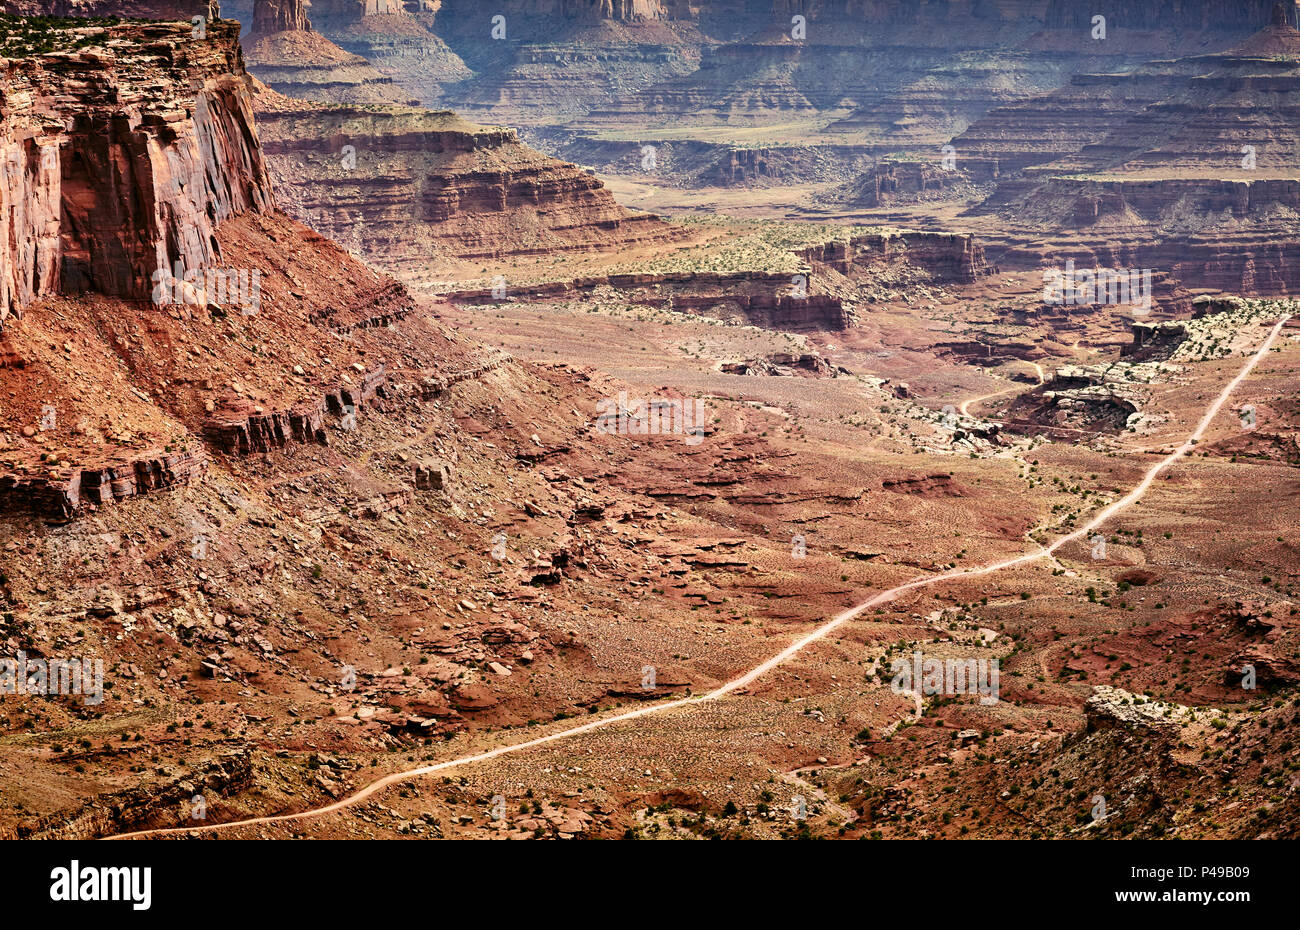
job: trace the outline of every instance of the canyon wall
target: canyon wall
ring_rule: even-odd
[[[320,0],[307,7],[303,0],[228,0],[222,11],[245,25],[244,43],[249,71],[272,87],[290,96],[352,104],[437,102],[442,84],[467,79],[472,73],[431,29],[439,6],[437,0],[418,0],[404,4],[398,0]]]
[[[824,265],[846,275],[854,276],[859,271],[900,258],[930,274],[934,280],[970,283],[990,273],[983,246],[973,235],[895,230],[888,230],[824,243],[802,250],[798,254],[811,263]]]
[[[302,0],[256,0],[253,11],[252,22],[252,32],[265,34],[289,30],[307,30],[311,28]]]
[[[463,0],[445,0],[432,27],[476,74],[441,90],[440,103],[481,121],[535,127],[569,124],[575,131],[619,133],[676,119],[685,125],[759,125],[826,118],[825,127],[791,142],[838,140],[881,151],[942,144],[991,110],[1064,85],[1077,75],[1125,69],[1154,58],[1225,50],[1270,22],[1274,0],[1127,0],[930,0],[720,0],[664,9],[661,18],[630,21],[601,13],[597,29],[586,16],[564,16],[559,4],[504,3],[505,41],[492,38],[489,12]],[[1106,16],[1106,40],[1093,39],[1093,16]],[[798,36],[791,18],[807,17]],[[1285,14],[1295,19],[1295,3],[1289,0]],[[395,79],[404,65],[393,61]]]
[[[1005,23],[1036,22],[1053,29],[1091,28],[1094,15],[1105,15],[1111,25],[1122,28],[1145,29],[1167,28],[1177,19],[1190,28],[1234,27],[1248,20],[1258,28],[1267,23],[1273,0],[1184,0],[1176,4],[1163,0],[929,0],[923,4],[912,0],[681,0],[505,0],[494,5],[492,11],[509,16],[549,17],[584,22],[607,20],[629,22],[662,19],[758,18],[783,19],[802,14],[812,22],[842,20],[894,25],[924,23],[939,24],[978,21]],[[441,0],[442,15],[461,17],[488,12],[473,0]]]
[[[863,21],[876,24],[949,23],[978,20],[1006,23],[1032,21],[1053,29],[1092,29],[1094,15],[1106,16],[1108,27],[1135,29],[1157,29],[1174,27],[1203,29],[1236,28],[1246,23],[1258,28],[1267,25],[1274,0],[1063,0],[932,0],[922,3],[911,0],[745,0],[739,3],[701,4],[706,9],[715,6],[750,16],[803,14],[813,21],[838,19]]]
[[[258,120],[280,199],[287,212],[389,269],[440,262],[574,251],[602,251],[675,238],[675,230],[652,215],[628,211],[618,204],[595,176],[522,145],[513,130],[477,126],[448,113],[412,108],[317,107],[286,99],[258,96]]]
[[[1215,29],[1234,29],[1248,26],[1258,29],[1269,25],[1276,0],[1180,0],[1176,3],[1164,0],[1049,0],[1044,18],[1046,27],[1056,29],[1090,29],[1094,16],[1106,16],[1108,27],[1155,30],[1177,25],[1182,28]],[[1284,7],[1291,23],[1296,24],[1296,0],[1286,0]]]
[[[477,18],[486,21],[498,14],[511,18],[548,18],[580,23],[595,23],[603,21],[636,22],[675,18],[687,18],[691,15],[690,4],[682,0],[505,0],[491,5],[490,10],[475,0],[442,0],[439,15],[443,20]]]
[[[1300,31],[1288,24],[1288,8],[1278,4],[1271,24],[1236,47],[1215,54],[1157,61],[1123,73],[1080,76],[1058,91],[994,111],[952,142],[961,165],[996,182],[996,189],[971,215],[997,217],[1006,248],[998,257],[1007,267],[1034,266],[1046,256],[1099,261],[1111,267],[1145,267],[1174,274],[1190,287],[1263,295],[1294,294],[1300,288],[1295,217],[1300,214],[1300,181],[1295,160],[1300,147]]]
[[[234,23],[209,23],[205,39],[194,39],[189,24],[135,24],[115,28],[138,43],[4,61],[0,99],[0,203],[7,227],[0,248],[0,320],[41,296],[91,290],[110,295],[149,297],[156,269],[205,267],[221,258],[214,232],[219,223],[242,212],[271,210],[275,205],[255,129]]]
[[[1061,86],[1078,74],[1125,69],[1150,58],[1223,50],[1269,23],[1275,0],[740,0],[508,0],[484,6],[476,0],[317,0],[309,9],[316,32],[366,62],[402,90],[396,96],[359,71],[360,63],[324,53],[305,40],[258,49],[252,71],[285,93],[355,103],[409,100],[456,110],[482,122],[519,126],[551,126],[582,118],[584,127],[620,131],[673,119],[691,123],[778,123],[833,114],[824,134],[879,149],[941,144],[993,109]],[[302,4],[291,0],[228,0],[222,11],[261,36],[308,31]],[[64,7],[100,12],[125,6],[100,0],[56,0]],[[1106,16],[1106,41],[1093,40],[1093,17]],[[52,0],[10,0],[27,7],[54,9]],[[791,18],[807,17],[805,34],[793,38]],[[1296,0],[1286,0],[1285,15],[1296,20]]]
[[[488,24],[496,14],[529,22],[548,20],[560,24],[593,24],[607,22],[638,24],[660,21],[703,21],[719,27],[728,22],[752,27],[757,20],[782,25],[795,15],[802,15],[812,22],[854,22],[879,26],[925,25],[932,27],[978,23],[1038,25],[1050,29],[1091,30],[1094,16],[1106,16],[1108,28],[1143,30],[1175,29],[1260,29],[1269,23],[1275,0],[1003,0],[775,0],[501,0],[486,7],[478,0],[315,0],[310,11],[316,18],[355,21],[371,15],[427,14],[452,31],[462,24]],[[221,6],[217,0],[4,0],[3,10],[16,15],[107,16],[184,19],[201,14],[215,19]],[[238,18],[250,9],[253,0],[228,0],[224,14]],[[1292,25],[1297,24],[1297,0],[1284,0]],[[271,4],[282,9],[296,4],[276,2]]]
[[[314,30],[307,16],[304,0],[256,0],[250,11],[242,7],[236,11],[246,22],[251,16],[252,28],[243,38],[245,58],[249,72],[278,92],[303,99],[352,104],[415,104],[418,100],[398,87],[390,76],[380,73],[366,58],[345,50]]]

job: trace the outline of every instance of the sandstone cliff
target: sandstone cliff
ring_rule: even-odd
[[[522,145],[513,130],[478,126],[445,112],[393,107],[350,108],[315,105],[267,92],[256,95],[258,119],[280,200],[288,212],[389,269],[510,256],[621,249],[640,243],[669,241],[676,233],[656,217],[623,209],[595,176]]]
[[[246,62],[250,72],[279,92],[300,98],[356,104],[389,103],[413,104],[416,100],[396,86],[391,78],[381,73],[365,58],[344,50],[314,30],[306,14],[303,0],[256,0],[252,12],[252,31],[243,38]]]
[[[1151,57],[1225,49],[1270,22],[1272,0],[1195,0],[1175,5],[1153,0],[1111,0],[1100,4],[1078,0],[933,0],[727,0],[663,6],[657,17],[628,16],[619,10],[576,9],[561,3],[506,3],[505,41],[492,39],[488,12],[461,0],[444,0],[432,27],[476,73],[474,78],[443,89],[441,102],[477,119],[519,126],[548,126],[582,117],[573,129],[618,132],[671,120],[703,125],[754,125],[823,122],[827,131],[819,136],[894,148],[941,144],[995,107],[1062,86],[1076,75],[1132,67]],[[1106,16],[1105,40],[1093,38],[1093,16]],[[792,17],[806,17],[797,36]],[[805,130],[792,143],[809,141]]]
[[[252,32],[260,34],[266,34],[283,31],[309,30],[311,26],[302,0],[256,0],[253,11]]]
[[[142,298],[151,294],[153,272],[180,264],[191,270],[220,259],[215,227],[235,214],[272,210],[274,202],[253,119],[234,23],[210,23],[205,39],[193,39],[190,24],[145,24],[115,27],[104,38],[129,36],[132,42],[4,62],[0,101],[0,201],[7,227],[0,253],[0,321],[43,295],[89,291]]]
[[[244,38],[250,71],[274,88],[292,96],[351,103],[433,103],[441,96],[441,84],[467,79],[473,73],[431,28],[439,5],[431,0],[403,4],[394,0],[324,0],[310,5],[310,20],[303,0],[229,0],[223,11],[253,28]]]
[[[634,22],[667,18],[676,13],[685,13],[687,4],[661,0],[539,0],[508,0],[493,8],[493,12],[499,12],[505,16],[549,17],[572,21],[589,22],[605,21]],[[442,0],[442,15],[454,17],[483,12],[481,5],[465,0]]]

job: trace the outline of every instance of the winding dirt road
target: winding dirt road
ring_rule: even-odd
[[[1017,390],[1016,385],[1005,389],[976,397],[966,399],[959,405],[959,411],[962,416],[970,416],[969,409],[970,405],[975,404],[1011,393]]]
[[[305,811],[196,826],[151,829],[120,834],[106,839],[122,839],[175,834],[195,834],[321,817],[360,804],[395,784],[512,754],[643,717],[716,700],[743,688],[867,611],[893,600],[902,593],[954,580],[979,577],[1047,558],[1069,543],[1082,539],[1119,513],[1140,501],[1160,475],[1182,458],[1197,444],[1233,393],[1268,352],[1290,315],[1284,315],[1272,328],[1262,345],[1208,408],[1193,433],[1171,453],[1154,465],[1131,493],[1105,507],[1085,525],[1039,550],[977,568],[954,570],[917,579],[882,592],[864,602],[833,617],[759,665],[705,694],[646,706],[514,744],[455,759],[389,774],[334,803]]]

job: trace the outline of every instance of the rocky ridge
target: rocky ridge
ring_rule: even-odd
[[[281,202],[288,212],[390,268],[510,256],[605,250],[673,240],[675,232],[653,215],[628,211],[619,205],[596,177],[522,145],[513,130],[474,125],[449,112],[407,108],[356,108],[316,105],[262,92],[256,98],[259,125]]]

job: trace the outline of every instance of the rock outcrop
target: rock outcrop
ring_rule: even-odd
[[[441,84],[468,79],[472,73],[431,29],[439,4],[433,0],[414,0],[405,4],[396,0],[321,0],[310,5],[310,21],[302,0],[229,0],[224,7],[226,14],[252,26],[244,40],[250,71],[275,89],[292,96],[347,103],[435,103],[441,94]]]
[[[1190,717],[1188,709],[1179,705],[1163,703],[1110,686],[1096,686],[1085,705],[1088,732],[1115,729],[1137,730],[1151,734],[1175,732],[1179,725]]]
[[[249,71],[272,88],[287,95],[306,99],[354,104],[396,103],[413,104],[416,100],[395,85],[392,78],[380,73],[365,58],[344,50],[314,30],[306,14],[303,0],[255,0],[252,11],[252,30],[243,39],[246,61]]]
[[[0,103],[0,204],[8,226],[0,252],[0,321],[43,295],[89,291],[140,298],[152,295],[155,271],[209,266],[221,258],[213,231],[229,216],[273,209],[274,202],[255,127],[237,39],[237,23],[210,23],[203,38],[193,36],[190,24],[132,24],[102,30],[103,43],[68,52],[4,61]]]
[[[750,271],[731,273],[639,273],[615,274],[519,287],[509,290],[508,298],[540,301],[581,299],[591,296],[600,288],[616,288],[629,303],[696,314],[784,331],[821,331],[846,329],[852,322],[851,312],[840,298],[824,293],[808,293],[802,296],[791,295],[791,278],[784,274]],[[457,291],[440,295],[455,302],[483,304],[501,299],[489,288]]]
[[[608,22],[634,23],[673,18],[689,18],[691,14],[690,4],[684,0],[506,0],[495,5],[489,13],[472,0],[441,0],[440,16],[444,18],[469,19],[476,16],[489,20],[496,14],[528,20],[544,19],[578,23],[595,23]]]
[[[1171,55],[1226,48],[1270,23],[1272,0],[1195,0],[1172,7],[1157,0],[1097,3],[1074,0],[1002,0],[998,2],[881,0],[718,0],[696,3],[502,3],[506,41],[493,40],[490,12],[467,0],[443,0],[434,28],[477,74],[475,78],[447,91],[441,102],[479,119],[523,126],[551,125],[568,116],[584,116],[575,129],[601,125],[623,129],[669,118],[693,123],[787,123],[792,117],[830,115],[829,135],[875,143],[937,146],[995,107],[1062,86],[1075,75],[1136,65],[1154,53]],[[1092,38],[1095,15],[1107,16],[1106,41]]]
[[[255,0],[253,12],[252,29],[254,33],[263,35],[283,31],[303,31],[310,30],[311,24],[306,14],[302,0]]]
[[[928,272],[935,280],[968,283],[990,273],[982,244],[971,235],[897,230],[887,230],[842,240],[828,242],[803,250],[800,255],[811,262],[825,265],[843,274],[853,274],[855,266],[868,267],[905,257],[909,263]]]
[[[282,205],[289,213],[390,269],[447,261],[562,252],[604,250],[673,239],[676,232],[653,215],[624,210],[594,176],[522,145],[513,130],[473,125],[448,112],[392,107],[357,108],[316,106],[271,94],[257,95],[258,120]]]
[[[207,456],[197,447],[182,453],[156,452],[134,460],[98,464],[84,463],[74,468],[28,474],[0,473],[0,515],[29,514],[53,520],[66,520],[87,507],[98,507],[155,491],[175,488],[200,479],[207,469]]]

